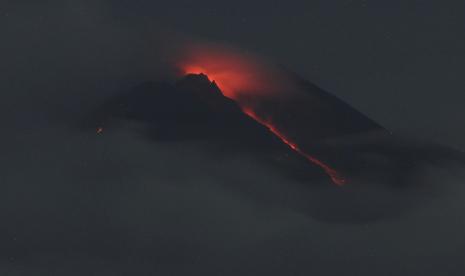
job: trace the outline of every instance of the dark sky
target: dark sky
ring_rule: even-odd
[[[279,1],[118,1],[3,1],[0,5],[0,120],[2,124],[0,168],[0,275],[388,275],[464,275],[465,265],[464,169],[459,165],[426,164],[412,174],[412,188],[398,189],[376,185],[363,185],[347,197],[331,188],[309,187],[283,176],[252,155],[218,155],[193,142],[177,143],[157,143],[142,135],[140,122],[127,122],[101,136],[79,124],[108,99],[141,83],[173,77],[169,61],[186,42],[205,41],[221,43],[264,56],[294,71],[344,100],[387,128],[408,137],[465,149],[464,104],[465,36],[465,1]],[[383,215],[376,221],[335,221],[313,214],[346,208],[340,197],[352,203],[360,200],[368,212],[372,206],[382,206]],[[312,212],[300,207],[309,203]],[[397,212],[399,204],[410,206]]]
[[[124,28],[140,24],[151,30],[164,29],[166,41],[177,35],[234,45],[253,52],[268,56],[273,60],[295,71],[348,102],[385,126],[390,129],[463,149],[465,138],[462,107],[464,81],[460,73],[465,69],[465,58],[461,51],[465,46],[465,20],[462,15],[465,5],[462,1],[391,1],[382,3],[370,1],[281,1],[271,3],[267,1],[232,1],[228,2],[208,1],[131,1],[120,0],[116,1],[85,1],[63,2],[58,5],[49,0],[44,3],[8,1],[2,11],[4,21],[18,12],[24,15],[22,24],[39,24],[51,17],[61,16],[69,20],[75,20],[74,24],[92,24],[103,20]],[[165,38],[154,35],[153,40],[163,40]],[[60,28],[59,24],[52,24],[51,28]]]
[[[150,18],[169,28],[197,37],[230,43],[266,55],[303,75],[332,93],[346,100],[390,129],[399,130],[418,137],[424,137],[464,148],[465,135],[463,117],[464,87],[465,81],[461,74],[465,69],[465,57],[462,52],[465,47],[465,19],[462,12],[465,8],[464,1],[452,0],[441,2],[428,0],[408,1],[369,1],[365,0],[327,1],[171,1],[164,3],[145,0],[136,4],[128,0],[112,6],[111,12],[121,20],[131,21],[138,17]]]

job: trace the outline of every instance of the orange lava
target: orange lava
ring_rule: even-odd
[[[184,74],[204,74],[212,81],[214,81],[225,97],[229,98],[237,102],[243,112],[256,121],[267,128],[284,143],[291,149],[307,159],[310,162],[318,166],[325,171],[331,179],[336,185],[341,186],[345,184],[346,180],[334,169],[320,160],[303,151],[298,145],[290,140],[276,127],[269,121],[256,114],[252,108],[241,102],[242,96],[247,93],[259,94],[277,88],[267,85],[272,77],[266,74],[266,70],[262,69],[259,65],[237,54],[228,52],[225,53],[221,52],[197,52],[196,55],[191,56],[188,61],[180,64]]]
[[[256,115],[252,110],[248,109],[243,109],[243,112],[253,119],[266,127],[276,136],[291,149],[298,153],[312,163],[318,166],[324,170],[330,177],[333,182],[334,183],[339,186],[343,186],[347,180],[340,176],[338,172],[320,160],[308,154],[301,150],[297,144],[291,141],[287,138],[280,132],[270,123],[263,120]]]
[[[220,50],[212,48],[195,48],[187,51],[187,55],[177,65],[183,70],[182,74],[204,74],[208,76],[210,80],[214,80],[225,96],[237,101],[243,96],[250,96],[250,94],[259,94],[264,92],[268,94],[267,96],[275,90],[277,85],[275,80],[272,87],[269,84],[269,77],[267,70],[253,57],[231,51]]]

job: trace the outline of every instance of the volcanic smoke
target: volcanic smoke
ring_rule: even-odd
[[[207,76],[210,81],[214,81],[224,96],[235,101],[241,108],[244,113],[265,127],[291,149],[312,163],[323,169],[326,173],[336,185],[341,186],[345,184],[346,180],[333,168],[308,153],[304,151],[274,124],[273,120],[267,119],[260,115],[248,101],[244,101],[249,95],[270,97],[275,96],[277,92],[282,91],[282,83],[279,79],[270,75],[270,69],[265,68],[252,57],[247,58],[243,55],[232,51],[228,51],[213,49],[198,48],[191,51],[187,59],[180,63],[179,65],[185,75],[192,74],[203,74]],[[271,85],[269,80],[273,80]]]

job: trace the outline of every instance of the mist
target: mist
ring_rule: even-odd
[[[329,275],[345,273],[356,275],[463,275],[465,247],[464,186],[465,173],[462,162],[452,158],[442,158],[415,163],[407,178],[405,188],[386,184],[392,175],[384,171],[359,179],[341,190],[322,177],[312,182],[289,176],[288,171],[264,161],[264,156],[252,152],[211,149],[216,140],[206,138],[194,140],[158,141],[147,135],[150,120],[133,120],[126,117],[118,118],[118,123],[97,133],[100,121],[92,121],[95,111],[106,111],[102,106],[121,96],[138,97],[135,88],[144,83],[165,82],[171,85],[179,78],[179,55],[190,45],[202,44],[203,39],[182,34],[154,20],[120,20],[109,11],[107,2],[91,1],[80,4],[70,1],[35,3],[6,3],[9,15],[1,18],[0,31],[4,36],[1,47],[1,100],[0,119],[3,129],[0,141],[2,145],[0,205],[1,229],[0,272],[6,275],[79,275],[96,273],[100,275],[154,274],[161,275],[290,275]],[[370,164],[382,164],[384,168],[398,163],[388,155],[369,150]],[[435,147],[427,145],[416,151],[419,144],[409,140],[398,151],[421,155]],[[246,62],[254,61],[252,68],[270,65],[269,59],[245,52]],[[278,74],[281,85],[293,78]],[[265,72],[259,79],[277,79]],[[281,69],[270,64],[273,75]],[[237,54],[237,46],[225,46]],[[242,61],[238,60],[238,70],[242,70]]]

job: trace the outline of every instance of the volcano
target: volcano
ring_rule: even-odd
[[[407,141],[392,134],[353,108],[314,85],[298,78],[292,78],[304,93],[290,97],[271,97],[266,99],[237,99],[230,97],[221,90],[221,85],[206,74],[188,74],[176,81],[145,82],[105,100],[84,122],[99,135],[110,135],[113,130],[132,122],[137,123],[139,132],[150,141],[157,143],[193,144],[211,153],[242,158],[251,157],[293,183],[301,183],[307,189],[318,189],[318,193],[306,192],[305,199],[284,203],[299,210],[303,210],[318,219],[355,222],[377,219],[395,214],[413,203],[401,192],[420,184],[411,181],[411,177],[426,164],[458,159],[458,155],[447,148]],[[295,197],[303,196],[300,191]]]
[[[332,164],[325,153],[312,154],[312,150],[318,151],[317,141],[330,137],[355,134],[359,132],[384,131],[381,127],[341,101],[316,87],[304,82],[298,84],[307,92],[296,97],[282,98],[272,98],[258,105],[251,99],[238,101],[221,90],[218,84],[203,73],[198,74],[189,74],[173,84],[165,82],[153,83],[146,83],[130,93],[121,95],[105,104],[98,116],[101,125],[111,124],[111,118],[122,118],[150,123],[150,135],[158,140],[199,139],[220,141],[231,148],[238,147],[286,152],[285,155],[298,156],[311,166],[318,167],[327,174],[334,184],[341,186],[348,181]],[[316,108],[311,110],[306,107],[309,103]],[[317,125],[315,118],[321,118]]]

